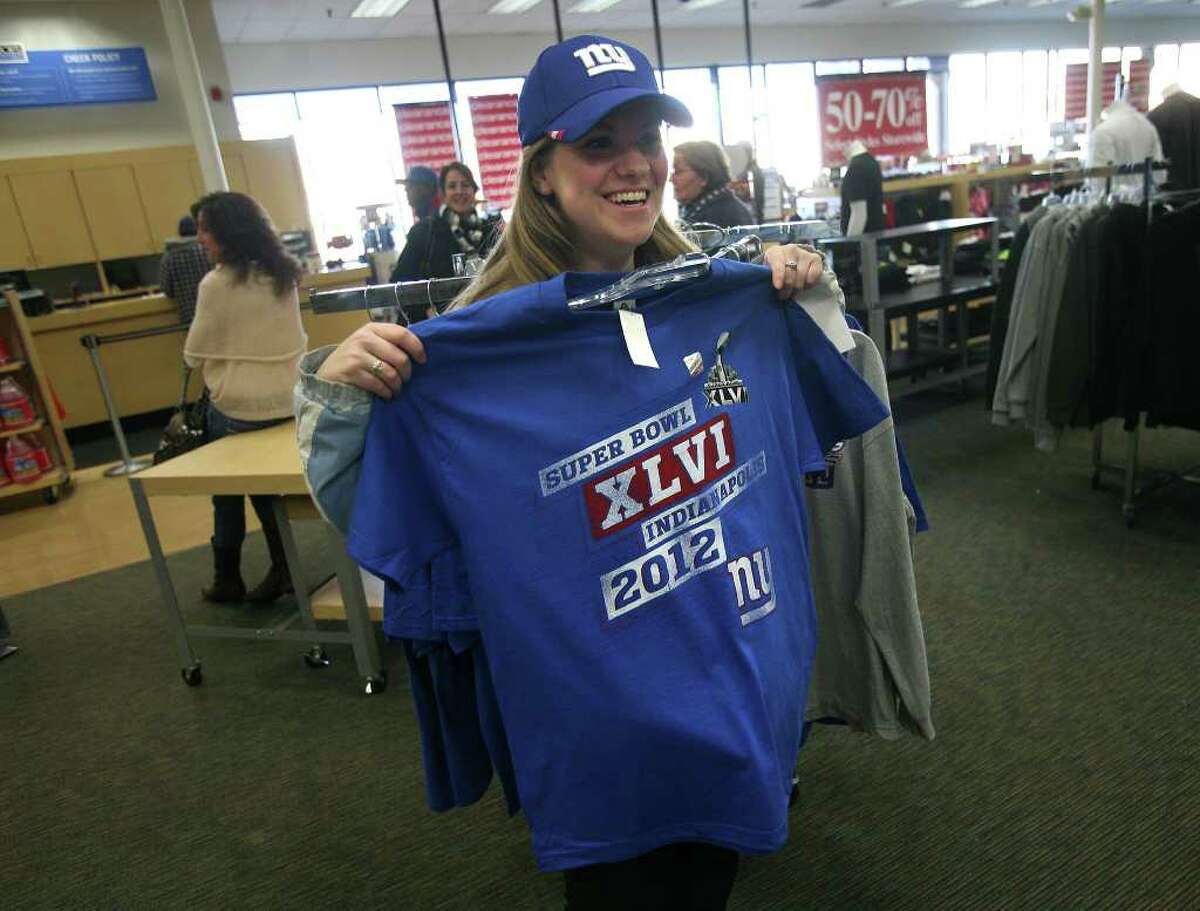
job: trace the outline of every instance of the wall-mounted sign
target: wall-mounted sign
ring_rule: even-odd
[[[144,49],[138,47],[40,51],[26,51],[20,44],[0,44],[0,109],[65,105],[108,104],[157,100]]]
[[[825,167],[837,167],[846,164],[846,149],[855,141],[862,142],[875,157],[905,157],[925,153],[928,148],[925,73],[896,73],[821,77],[817,79],[818,108],[822,141],[822,162]]]
[[[437,172],[443,165],[458,158],[454,133],[450,102],[394,104],[405,171],[417,165],[429,167]]]
[[[481,188],[489,209],[495,210],[509,207],[512,201],[521,154],[521,146],[517,123],[517,94],[474,96],[469,100],[479,163]]]

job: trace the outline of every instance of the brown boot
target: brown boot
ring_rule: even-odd
[[[263,604],[273,602],[282,595],[292,593],[294,589],[288,570],[280,531],[274,521],[263,522],[263,530],[271,560],[271,566],[263,580],[247,594],[246,600],[252,603]]]
[[[246,592],[245,585],[240,574],[241,547],[218,547],[214,541],[212,545],[214,560],[214,580],[212,585],[202,589],[203,598],[212,603],[227,603],[240,602],[244,599]]]

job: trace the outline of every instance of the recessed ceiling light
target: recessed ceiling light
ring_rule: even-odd
[[[537,5],[542,0],[500,0],[488,10],[488,14],[516,14],[521,13]]]
[[[724,0],[681,0],[684,9],[693,10],[707,8],[726,1]]]
[[[406,6],[409,0],[360,0],[357,6],[351,11],[350,16],[354,18],[389,18],[393,16]]]
[[[583,0],[574,6],[569,8],[568,12],[575,13],[594,13],[606,10],[622,1],[620,0]]]
[[[926,2],[928,0],[890,0],[890,2],[885,3],[885,6],[892,8],[899,8],[911,6]]]
[[[1001,2],[1003,0],[963,0],[959,3],[960,8],[970,9],[982,7]]]

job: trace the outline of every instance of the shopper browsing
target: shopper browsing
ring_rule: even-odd
[[[406,243],[390,276],[393,282],[450,277],[454,275],[453,258],[457,253],[472,257],[482,257],[491,249],[499,224],[498,219],[481,216],[476,209],[476,195],[478,188],[471,170],[462,162],[450,162],[442,168],[439,177],[439,185],[444,204],[437,216],[419,221],[409,232]]]
[[[209,194],[198,203],[198,236],[214,267],[200,284],[195,317],[185,341],[184,359],[190,366],[201,369],[210,397],[207,425],[210,440],[272,426],[291,417],[291,390],[307,340],[300,318],[297,288],[301,265],[284,249],[266,212],[251,197],[230,191]],[[292,590],[281,538],[269,496],[250,496],[268,544],[272,565],[263,581],[248,593],[240,573],[241,548],[246,533],[243,496],[214,496],[214,582],[202,592],[210,602],[269,602]]]
[[[675,149],[671,179],[675,197],[680,206],[680,219],[687,224],[710,224],[727,227],[751,224],[754,220],[751,210],[735,196],[729,185],[731,178],[730,164],[724,150],[715,143],[703,141],[681,143]]]
[[[178,224],[178,238],[167,239],[163,257],[160,264],[160,287],[163,293],[175,302],[179,310],[180,322],[189,326],[194,316],[199,285],[211,266],[204,248],[198,241],[196,220],[193,215],[183,215]]]
[[[480,307],[431,324],[479,325],[486,338],[502,337],[505,331],[527,332],[540,321],[546,283],[522,295],[503,294],[571,272],[623,272],[669,259],[692,248],[660,214],[668,168],[660,133],[661,122],[689,125],[691,116],[680,102],[658,91],[650,63],[637,49],[605,38],[582,35],[545,50],[528,76],[518,106],[523,151],[512,219],[478,278],[453,305],[456,310],[487,299]],[[326,515],[345,529],[360,470],[371,403],[362,390],[390,399],[425,358],[422,342],[406,328],[370,323],[333,350],[315,351],[304,360],[297,395],[301,450],[309,484]],[[737,871],[738,853],[727,845],[737,840],[655,836],[656,827],[674,832],[657,803],[647,803],[635,812],[650,835],[634,842],[607,846],[614,863],[579,860],[591,853],[538,853],[546,869],[565,869],[569,910],[631,908],[724,909]],[[789,244],[768,252],[772,283],[783,298],[819,281],[821,258]],[[585,756],[556,748],[556,733],[547,730],[542,744],[510,732],[523,758],[533,749],[544,750],[544,769],[534,777],[589,782]],[[581,783],[580,801],[623,806],[654,789],[640,780],[636,762],[627,768],[610,767],[601,792]],[[414,504],[440,496],[440,487],[418,470],[403,493]],[[612,704],[606,721],[627,737],[641,729],[627,702]],[[533,807],[540,797],[535,789],[521,794],[531,818],[574,811],[562,805]],[[504,410],[506,395],[521,398],[535,390],[528,382],[495,392],[495,404]],[[389,450],[397,481],[407,477],[404,452]],[[747,757],[728,755],[730,776],[755,763]],[[577,679],[560,683],[574,688],[600,669],[580,666]],[[545,413],[545,421],[564,423],[576,418],[565,405],[561,414]],[[629,438],[661,431],[650,423],[630,427]],[[578,608],[578,599],[563,594],[561,618]],[[775,814],[785,811],[786,789],[782,777]],[[503,411],[486,409],[488,422],[502,419]],[[833,348],[829,348],[835,367],[846,367]],[[496,358],[486,343],[478,354]],[[706,775],[724,775],[719,768],[706,767]],[[603,396],[602,377],[591,388]],[[533,686],[528,698],[546,697]],[[472,589],[487,583],[472,576]],[[624,825],[631,818],[614,809]],[[670,424],[673,412],[658,416]]]

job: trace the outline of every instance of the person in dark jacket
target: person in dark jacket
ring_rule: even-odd
[[[406,243],[390,276],[393,282],[453,277],[453,254],[464,253],[470,256],[485,256],[495,242],[499,224],[498,220],[479,215],[476,209],[477,185],[471,171],[465,164],[456,161],[443,166],[439,176],[439,186],[444,204],[438,214],[417,223],[409,232]]]
[[[728,185],[732,177],[728,159],[720,145],[706,141],[694,141],[681,144],[675,148],[671,180],[676,199],[680,205],[680,219],[687,224],[707,223],[723,227],[730,227],[755,223],[751,209],[735,197]]]

